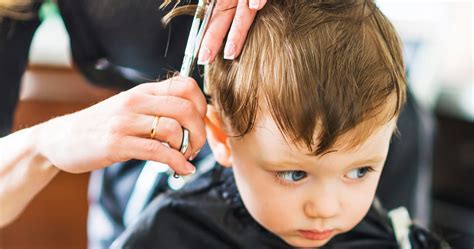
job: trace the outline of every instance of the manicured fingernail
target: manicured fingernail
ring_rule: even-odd
[[[250,0],[249,3],[249,8],[254,10],[258,10],[260,4],[260,0]]]
[[[188,174],[194,174],[196,172],[196,168],[191,164],[192,163],[186,162],[185,166],[186,170],[190,173]]]
[[[191,161],[195,159],[198,154],[199,154],[200,150],[196,151],[194,155],[193,155],[188,159]]]
[[[211,50],[208,47],[204,46],[201,49],[199,56],[198,64],[201,65],[208,65],[210,61],[211,54]]]
[[[231,60],[235,59],[235,53],[236,47],[234,43],[230,42],[228,42],[225,47],[224,54],[224,59]]]
[[[200,149],[196,151],[194,155],[195,158],[199,153],[200,153],[201,149]]]

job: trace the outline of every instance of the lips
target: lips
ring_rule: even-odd
[[[324,230],[320,231],[316,230],[298,230],[298,231],[302,237],[303,237],[310,240],[324,240],[330,238],[333,233],[334,230]]]

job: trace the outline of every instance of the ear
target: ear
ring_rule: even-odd
[[[212,105],[208,105],[206,116],[206,129],[208,142],[210,147],[217,162],[223,166],[227,167],[231,167],[232,163],[232,152],[230,146],[229,139],[227,133],[225,132],[225,128],[224,124],[216,110]]]

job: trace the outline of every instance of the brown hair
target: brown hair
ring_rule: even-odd
[[[389,21],[371,0],[269,0],[263,9],[258,12],[250,30],[240,57],[234,60],[224,60],[221,50],[213,63],[206,69],[206,90],[211,95],[214,105],[235,136],[241,137],[252,131],[258,116],[265,112],[270,113],[282,133],[289,142],[305,146],[315,155],[324,154],[336,145],[336,141],[352,130],[356,130],[344,146],[351,148],[360,144],[378,127],[397,117],[405,101],[406,82],[400,42],[395,30]],[[171,12],[167,17],[165,22],[177,14],[192,13],[188,7],[180,7]],[[166,0],[165,5],[173,1]]]
[[[223,59],[222,50],[206,73],[206,86],[215,106],[237,136],[243,136],[252,130],[259,114],[265,111],[270,114],[286,139],[299,145],[304,145],[315,155],[321,155],[333,147],[337,139],[357,127],[364,127],[357,130],[357,136],[351,137],[351,147],[358,145],[368,137],[375,129],[398,115],[405,100],[405,78],[400,41],[392,25],[372,1],[329,0],[276,0],[268,2],[266,6],[258,13],[252,26],[240,57],[232,61]]]

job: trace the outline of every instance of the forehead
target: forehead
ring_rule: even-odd
[[[355,147],[347,148],[348,140],[353,136],[357,136],[357,131],[350,131],[339,139],[334,147],[328,153],[318,156],[311,155],[311,151],[304,147],[289,143],[282,134],[273,120],[269,115],[265,115],[258,119],[252,132],[239,139],[249,149],[246,153],[253,155],[256,160],[267,162],[279,163],[284,162],[313,162],[316,160],[320,162],[339,160],[343,161],[377,157],[385,157],[391,137],[395,128],[396,122],[395,118],[384,124],[376,128],[368,138]]]

